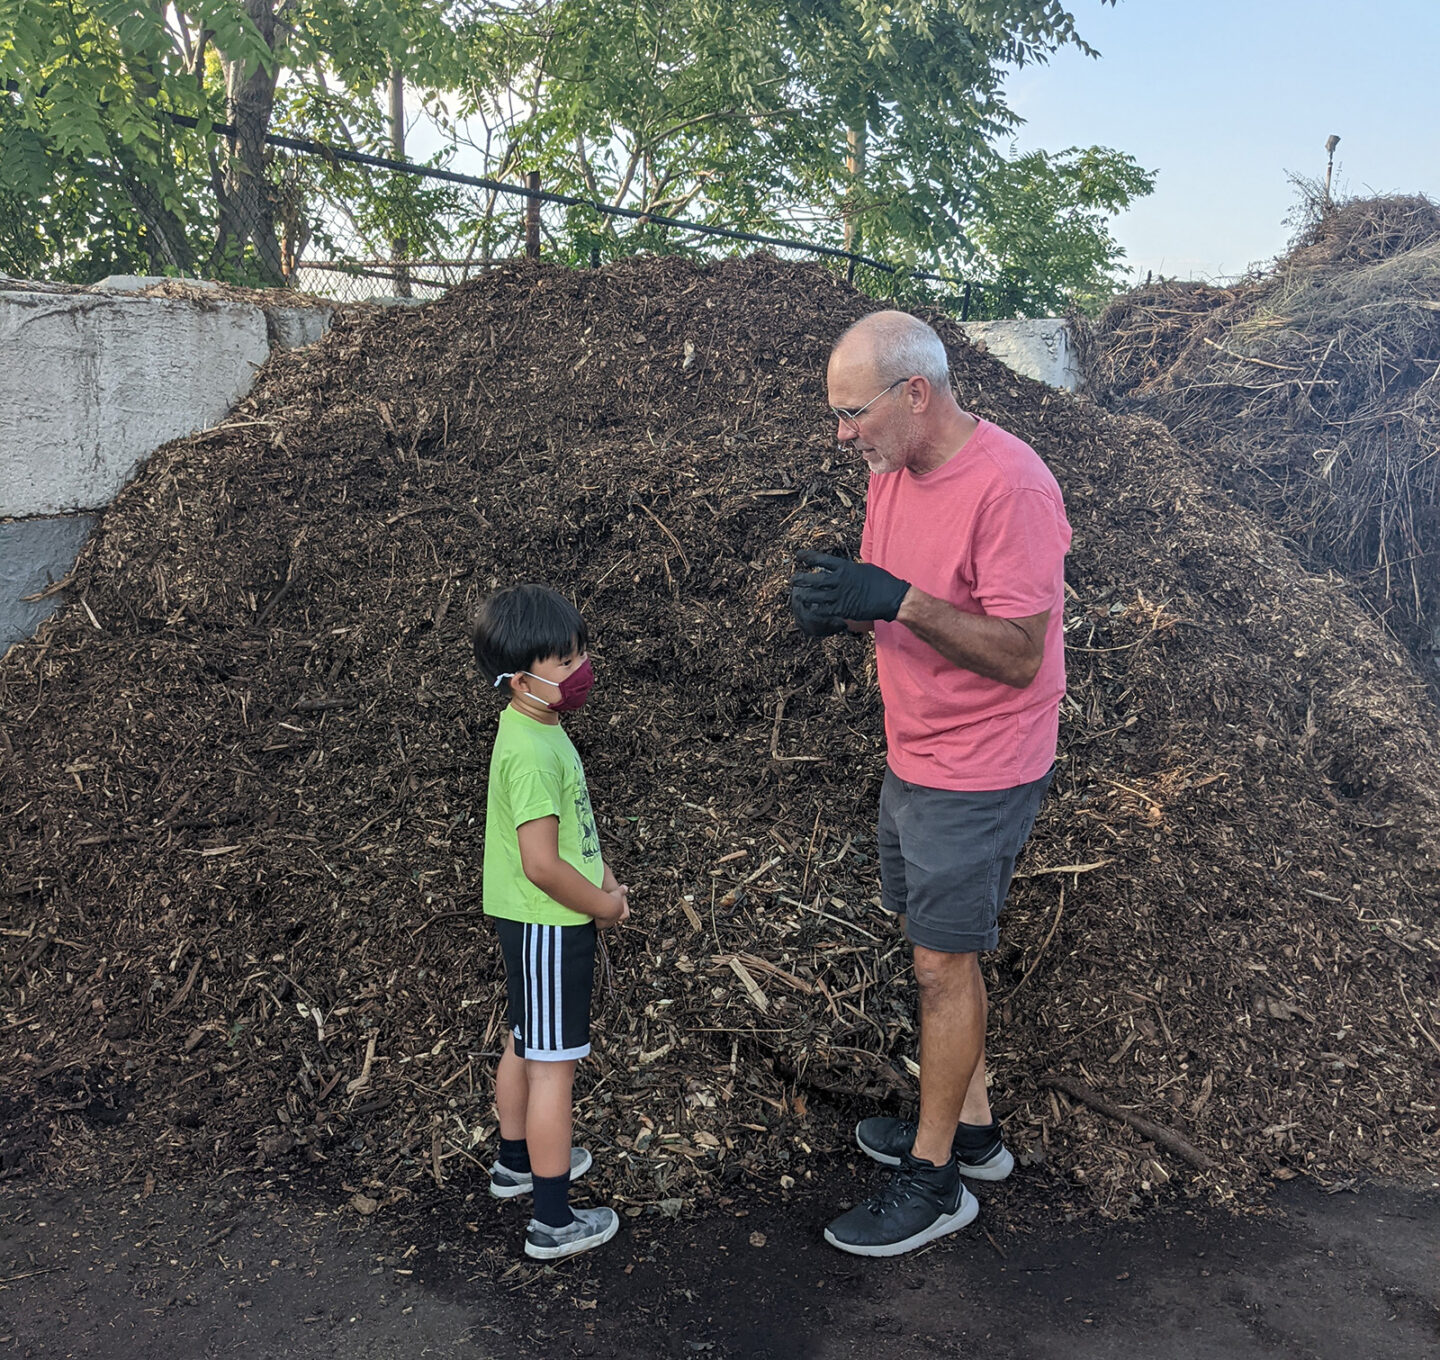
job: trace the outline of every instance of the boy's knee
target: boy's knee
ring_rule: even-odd
[[[532,1083],[548,1084],[573,1083],[578,1064],[576,1060],[548,1061],[536,1059],[526,1059],[527,1075]]]

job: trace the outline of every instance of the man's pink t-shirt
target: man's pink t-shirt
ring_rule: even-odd
[[[1031,685],[1019,690],[953,665],[901,623],[875,622],[877,665],[885,713],[889,766],[900,779],[917,785],[950,790],[992,790],[1018,786],[1042,777],[1055,759],[1060,701],[1065,689],[1063,649],[1064,559],[1072,538],[1058,484],[1039,456],[1023,441],[983,419],[961,449],[940,468],[920,476],[907,471],[871,475],[861,557],[964,612],[1019,619],[1050,611],[1041,668]]]

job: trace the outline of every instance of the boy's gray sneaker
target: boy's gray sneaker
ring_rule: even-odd
[[[490,1169],[490,1193],[497,1198],[508,1198],[530,1193],[534,1190],[532,1173],[515,1171],[505,1167],[497,1160]],[[593,1160],[589,1150],[576,1146],[571,1149],[570,1181],[575,1181],[591,1168]]]
[[[889,1117],[877,1116],[861,1120],[856,1127],[856,1138],[859,1148],[876,1161],[888,1166],[900,1166],[902,1157],[912,1150],[917,1127],[915,1121],[904,1121]],[[997,1129],[993,1142],[979,1152],[955,1148],[954,1155],[960,1174],[977,1180],[998,1181],[1008,1178],[1014,1167],[1014,1157],[1004,1146]]]
[[[906,1253],[968,1225],[978,1215],[978,1203],[965,1186],[953,1160],[938,1168],[903,1153],[900,1167],[882,1193],[841,1215],[824,1231],[825,1240],[843,1251],[860,1256],[885,1257]]]
[[[609,1241],[617,1232],[619,1224],[618,1216],[614,1210],[607,1207],[573,1209],[574,1222],[561,1228],[555,1228],[532,1219],[527,1228],[524,1251],[528,1257],[544,1260],[559,1259],[580,1253]]]

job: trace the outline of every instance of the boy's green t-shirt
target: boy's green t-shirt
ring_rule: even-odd
[[[580,925],[594,919],[560,905],[524,877],[516,831],[525,822],[552,815],[558,818],[558,855],[598,887],[603,877],[603,862],[582,763],[572,743],[559,724],[542,723],[508,706],[501,713],[489,771],[483,868],[483,909],[488,916],[543,925]]]

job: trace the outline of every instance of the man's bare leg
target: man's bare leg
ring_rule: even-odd
[[[982,1003],[981,1040],[981,1051],[964,1098],[959,1120],[965,1124],[985,1126],[991,1123],[993,1118],[988,1097],[984,1043],[985,1032],[988,1021],[988,994],[982,976],[977,966],[977,977]]]
[[[963,1111],[969,1112],[974,1081],[979,1075],[983,1098],[983,1057],[986,1019],[986,994],[976,954],[949,954],[915,946],[914,965],[920,1000],[920,1115],[912,1156],[939,1166],[950,1160],[955,1132]],[[983,1107],[988,1116],[988,1098]]]

